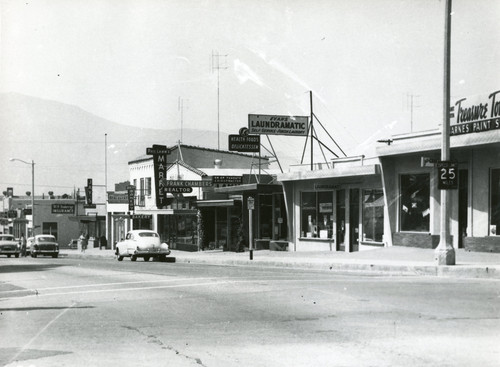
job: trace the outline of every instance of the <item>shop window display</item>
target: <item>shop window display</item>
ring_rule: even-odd
[[[332,238],[333,218],[333,192],[302,192],[301,209],[301,237],[316,238]]]
[[[383,242],[384,224],[384,195],[382,189],[368,189],[363,191],[363,241],[370,242]]]
[[[494,236],[498,236],[500,231],[500,169],[491,169],[491,178],[490,191],[491,189],[490,198],[490,207],[491,209],[489,234]]]
[[[429,174],[406,174],[400,176],[400,227],[401,231],[429,232],[430,216],[430,178]]]

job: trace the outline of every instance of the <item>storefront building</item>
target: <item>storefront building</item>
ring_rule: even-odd
[[[434,248],[439,244],[440,224],[440,193],[438,183],[443,173],[437,167],[437,163],[440,159],[441,135],[438,130],[416,134],[401,135],[393,137],[390,144],[377,149],[383,169],[383,176],[387,198],[388,214],[388,225],[393,244],[397,246],[412,246],[428,248]],[[450,136],[450,148],[451,160],[457,163],[456,180],[457,184],[455,189],[450,190],[450,230],[454,248],[462,248],[473,251],[500,251],[500,237],[498,233],[500,226],[500,130],[487,129]]]
[[[71,247],[72,240],[78,238],[81,230],[78,223],[74,222],[72,219],[78,211],[83,212],[83,202],[78,203],[72,198],[65,199],[48,197],[34,197],[35,213],[35,223],[33,223],[33,218],[31,208],[31,198],[27,196],[4,197],[5,220],[2,232],[12,234],[18,239],[22,234],[26,237],[41,234],[49,234],[54,235],[60,247],[63,248]]]
[[[177,193],[168,191],[164,207],[158,208],[155,195],[156,187],[153,158],[149,156],[140,157],[129,162],[130,182],[135,188],[135,209],[126,213],[129,217],[131,229],[145,228],[157,231],[163,241],[168,242],[173,249],[192,251],[210,249],[237,250],[236,245],[241,242],[242,210],[243,195],[237,193],[218,191],[238,186],[244,183],[254,183],[258,180],[257,175],[251,173],[256,160],[253,156],[237,153],[179,145],[168,156],[166,179],[173,185],[189,184],[189,192]],[[260,158],[263,168],[268,168],[268,158]],[[227,183],[217,183],[216,177]]]
[[[289,220],[289,251],[343,251],[347,252],[358,251],[386,245],[386,239],[384,235],[385,212],[384,199],[381,171],[378,159],[366,159],[362,156],[333,160],[325,169],[305,170],[278,175],[278,180],[282,183]]]

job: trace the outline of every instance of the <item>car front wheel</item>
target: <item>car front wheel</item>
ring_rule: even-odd
[[[131,261],[136,261],[137,260],[137,256],[136,255],[132,255],[131,257]]]
[[[116,251],[117,259],[118,261],[122,261],[124,257],[120,255],[119,250],[117,247]]]

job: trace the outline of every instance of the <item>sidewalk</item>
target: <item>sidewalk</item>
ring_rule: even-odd
[[[175,258],[176,262],[181,263],[240,266],[267,267],[278,267],[304,269],[334,272],[372,274],[440,276],[466,278],[500,279],[500,253],[468,252],[462,249],[456,250],[456,266],[435,266],[434,261],[434,250],[404,247],[389,247],[366,251],[349,253],[341,252],[287,252],[263,250],[253,251],[253,260],[251,260],[249,251],[243,253],[212,251],[188,252],[173,250],[169,258]],[[111,258],[115,257],[113,250],[100,250],[96,248],[90,248],[84,253],[74,250],[61,249],[60,255],[75,258],[100,257]]]

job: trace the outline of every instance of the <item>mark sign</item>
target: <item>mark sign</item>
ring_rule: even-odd
[[[458,189],[458,163],[451,161],[438,161],[436,165],[438,172],[438,179],[439,177],[438,185],[438,189],[443,190],[454,189]]]

